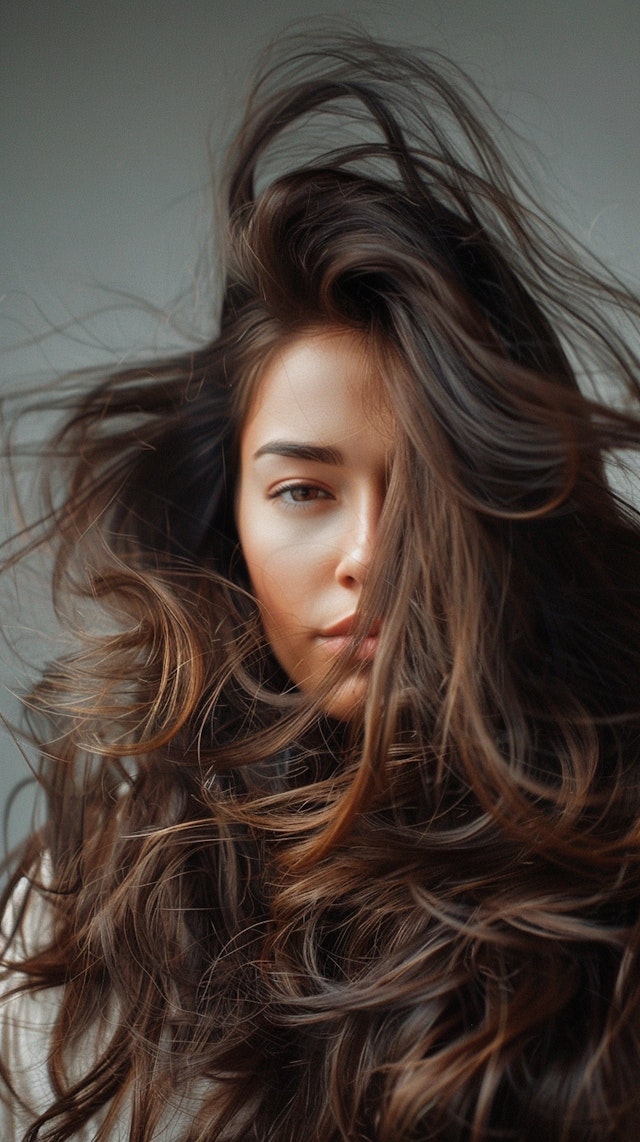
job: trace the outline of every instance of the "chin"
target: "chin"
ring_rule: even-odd
[[[355,718],[362,712],[368,689],[368,678],[361,673],[356,676],[348,679],[338,685],[328,698],[324,706],[324,711],[329,717],[341,721],[349,721]]]

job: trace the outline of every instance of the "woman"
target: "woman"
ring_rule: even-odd
[[[76,399],[54,443],[67,488],[30,542],[55,541],[57,599],[78,631],[79,648],[50,667],[26,703],[48,805],[48,823],[22,847],[7,898],[2,1061],[7,1105],[3,1138],[174,1140],[339,1140],[632,1139],[640,1113],[640,927],[640,532],[635,511],[610,489],[603,461],[638,447],[638,359],[618,332],[622,318],[637,319],[640,304],[619,283],[576,266],[568,247],[529,206],[465,94],[463,78],[439,60],[349,38],[296,50],[258,78],[228,166],[223,305],[213,340],[183,357],[119,371]],[[318,150],[274,176],[263,165],[314,113],[359,121],[361,141]],[[603,377],[627,399],[608,406],[589,386]]]

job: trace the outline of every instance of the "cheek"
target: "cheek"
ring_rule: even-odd
[[[272,652],[285,672],[296,684],[300,681],[299,668],[305,657],[304,633],[307,615],[306,593],[302,591],[303,580],[295,553],[289,548],[275,548],[268,542],[260,543],[259,538],[254,535],[248,544],[244,556],[253,592],[259,606],[263,630]]]
[[[317,579],[319,561],[317,547],[304,541],[287,518],[280,519],[250,487],[240,490],[236,506],[236,524],[245,563],[254,594],[264,611],[279,614],[297,609],[308,596],[309,588]]]
[[[256,505],[250,496],[240,496],[237,507],[236,522],[244,560],[254,594],[262,610],[267,624],[269,614],[278,617],[295,596],[298,562],[295,546],[285,542],[268,522],[263,503]]]
[[[290,623],[295,619],[308,596],[311,577],[301,553],[291,546],[276,546],[267,538],[263,543],[254,535],[243,552],[253,592],[261,608],[266,626],[286,620]]]

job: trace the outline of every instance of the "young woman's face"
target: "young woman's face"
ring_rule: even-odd
[[[372,369],[361,338],[349,331],[309,332],[281,349],[272,359],[260,381],[241,436],[239,484],[236,505],[237,528],[252,587],[259,604],[265,633],[281,666],[300,690],[314,694],[339,654],[349,648],[355,613],[374,547],[393,444],[392,414],[371,407]],[[361,645],[345,679],[333,693],[326,712],[337,718],[349,719],[365,696],[370,664],[376,650],[377,634],[375,628]]]

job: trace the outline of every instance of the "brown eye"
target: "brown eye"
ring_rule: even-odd
[[[285,503],[292,504],[307,504],[318,500],[331,499],[331,494],[324,489],[316,485],[301,483],[296,484],[290,484],[280,487],[274,492],[272,497],[280,500]]]

